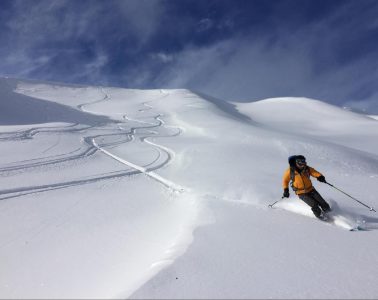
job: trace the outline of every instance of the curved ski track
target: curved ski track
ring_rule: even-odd
[[[42,127],[35,127],[22,131],[0,133],[0,142],[19,141],[28,139],[32,139],[38,134],[65,133],[67,134],[84,133],[96,130],[104,131],[109,130],[114,131],[110,133],[80,137],[85,144],[81,147],[67,153],[48,156],[21,161],[17,161],[0,166],[0,176],[5,176],[20,172],[26,172],[31,169],[57,165],[89,158],[99,151],[133,170],[129,170],[112,172],[90,176],[76,180],[22,187],[0,190],[0,200],[8,199],[22,196],[30,194],[43,192],[85,184],[91,183],[102,180],[107,180],[125,176],[131,176],[141,173],[157,181],[174,192],[182,192],[187,189],[157,174],[153,171],[168,165],[173,159],[175,155],[173,150],[150,140],[148,138],[173,137],[181,134],[182,129],[178,127],[170,126],[165,125],[161,114],[152,117],[155,123],[129,118],[125,115],[123,116],[124,122],[116,122],[108,124],[99,124],[99,126],[83,126],[78,123],[66,126]],[[156,158],[145,165],[138,165],[124,158],[118,156],[110,152],[109,149],[130,142],[139,142],[155,149],[157,154]],[[77,108],[83,111],[85,106],[105,101],[111,101],[111,97],[102,87],[101,90],[104,95],[101,99],[78,105]],[[142,104],[145,108],[137,110],[139,114],[154,108],[146,102]],[[163,128],[177,131],[174,134],[160,134],[158,130]],[[130,122],[142,125],[125,128]],[[59,140],[55,144],[46,149],[43,153],[54,147],[58,147]],[[167,97],[169,94],[164,94],[161,98]],[[141,134],[141,131],[147,131],[148,133]],[[104,139],[111,139],[107,142],[103,142]],[[135,138],[138,133],[139,139]],[[117,128],[113,127],[117,124]]]

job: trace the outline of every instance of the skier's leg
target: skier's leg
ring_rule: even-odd
[[[314,189],[311,193],[312,198],[317,202],[324,212],[327,212],[331,210],[330,206],[316,190]]]
[[[320,218],[321,216],[321,210],[319,206],[318,207],[318,202],[308,193],[304,194],[302,194],[298,195],[300,199],[304,201],[304,202],[310,206],[314,214],[317,218]]]

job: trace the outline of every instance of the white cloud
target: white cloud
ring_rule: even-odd
[[[244,40],[240,38],[236,38],[205,48],[188,48],[176,57],[176,63],[169,72],[159,79],[162,85],[173,87],[191,87],[221,98],[250,100],[264,97],[268,89],[273,94],[283,96],[282,93],[293,91],[309,79],[311,71],[311,66],[305,55],[297,48],[294,54],[290,48],[286,49],[281,45],[270,47],[263,41]]]
[[[204,31],[206,31],[212,28],[214,24],[214,23],[211,19],[207,18],[203,18],[205,19],[201,19],[198,23],[197,26],[197,30],[201,32]]]
[[[208,47],[197,47],[189,46],[175,56],[174,65],[157,79],[157,85],[175,88],[192,88],[222,99],[250,101],[271,97],[294,96],[303,96],[318,99],[339,105],[349,102],[378,111],[377,96],[366,98],[358,96],[359,93],[366,94],[374,87],[370,82],[378,82],[378,71],[375,67],[376,55],[371,53],[359,58],[338,63],[339,55],[335,49],[340,40],[340,36],[350,27],[330,30],[329,26],[336,24],[340,16],[335,14],[322,22],[315,23],[310,26],[299,28],[288,35],[287,33],[267,35],[263,37],[245,36],[236,36]]]
[[[153,54],[150,56],[154,59],[164,63],[168,63],[173,61],[174,59],[174,55],[168,54],[163,52],[159,52],[154,54]]]
[[[377,92],[372,95],[366,99],[357,101],[348,101],[344,103],[344,106],[347,107],[360,111],[367,113],[372,113],[378,115],[378,92]]]
[[[357,60],[338,63],[336,47],[346,33],[352,35],[358,26],[375,29],[378,24],[370,21],[374,19],[374,10],[370,10],[363,4],[357,14],[365,10],[366,18],[358,18],[342,23],[345,12],[356,6],[342,5],[334,14],[316,22],[309,23],[288,32],[278,26],[277,32],[267,30],[259,35],[250,34],[236,35],[208,46],[194,46],[189,40],[182,50],[173,53],[166,51],[164,41],[158,46],[160,50],[150,49],[155,54],[147,54],[144,58],[134,62],[134,57],[124,57],[127,67],[115,74],[130,86],[141,87],[192,88],[220,98],[235,100],[253,100],[278,96],[303,96],[316,98],[339,104],[364,100],[365,105],[373,108],[376,98],[372,96],[354,98],[357,92],[367,88],[367,82],[378,82],[378,70],[374,69],[375,54],[369,53]],[[13,6],[16,12],[7,25],[12,34],[9,41],[1,46],[2,59],[0,65],[2,72],[26,76],[42,68],[46,78],[59,74],[61,70],[45,67],[56,58],[69,57],[71,64],[76,62],[80,67],[68,80],[78,79],[103,82],[108,81],[102,71],[112,59],[113,51],[102,41],[107,37],[98,35],[103,27],[109,30],[119,24],[113,19],[113,12],[123,16],[122,27],[116,38],[132,37],[133,43],[124,47],[130,47],[137,56],[144,51],[150,53],[143,48],[157,32],[161,21],[165,16],[167,2],[158,0],[143,0],[104,2],[100,5],[94,1],[92,5],[83,6],[74,1],[59,0],[55,1],[15,1]],[[217,22],[209,18],[204,18],[194,25],[194,30],[207,31],[216,28],[232,28],[234,20],[226,18]],[[89,48],[89,54],[83,54],[81,46],[72,46],[71,42],[78,43],[89,40],[84,49]],[[117,42],[110,38],[113,47],[118,47]],[[130,59],[133,63],[128,65],[126,59]],[[325,57],[326,63],[320,61]]]

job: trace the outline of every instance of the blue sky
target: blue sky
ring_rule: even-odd
[[[219,98],[242,101],[252,101],[270,97],[291,96],[303,96],[378,113],[378,1],[374,0],[227,0],[160,0],[107,1],[88,0],[74,1],[1,0],[0,5],[0,76],[7,76],[74,83],[119,86],[131,88],[187,88],[203,92]]]

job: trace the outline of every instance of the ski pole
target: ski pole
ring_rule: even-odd
[[[277,202],[281,201],[284,197],[280,197],[282,198],[278,200],[273,203],[268,205],[268,207],[273,208],[273,207]]]
[[[327,182],[324,182],[327,184],[339,191],[356,201],[366,207],[369,208],[370,212],[371,211],[377,212],[376,211],[374,208],[367,205],[362,202],[351,196],[345,192],[341,190],[333,185]]]

